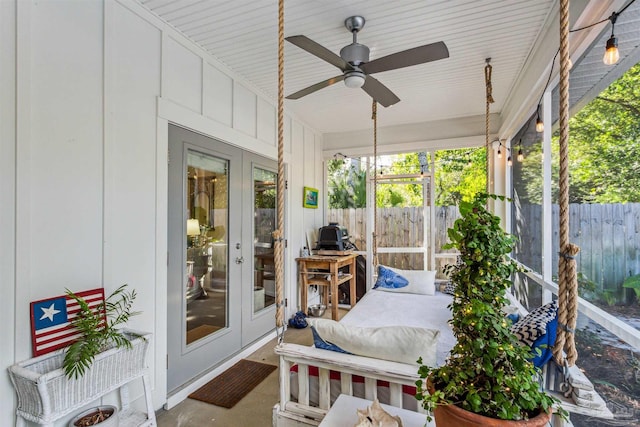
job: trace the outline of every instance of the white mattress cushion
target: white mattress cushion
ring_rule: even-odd
[[[423,363],[430,366],[435,366],[437,361],[437,342],[440,334],[439,330],[408,326],[360,327],[347,325],[328,319],[309,319],[309,323],[324,341],[331,343],[352,354],[416,365],[418,358],[422,357]]]
[[[436,329],[440,331],[437,348],[437,366],[443,365],[451,349],[457,343],[448,322],[451,318],[451,312],[448,306],[452,301],[452,296],[438,292],[434,296],[388,292],[373,289],[366,292],[359,302],[340,319],[340,324],[363,327],[377,327],[401,325],[431,329]]]

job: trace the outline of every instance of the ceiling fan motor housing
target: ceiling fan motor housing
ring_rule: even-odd
[[[340,54],[341,58],[351,65],[357,66],[363,63],[369,62],[369,55],[370,51],[368,47],[364,45],[357,43],[353,43],[346,46],[341,49]]]

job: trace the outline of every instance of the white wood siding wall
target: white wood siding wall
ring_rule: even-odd
[[[150,361],[156,409],[165,402],[166,306],[166,201],[167,123],[172,121],[251,151],[275,158],[277,137],[275,104],[190,41],[130,0],[58,1],[1,0],[0,5],[0,279],[4,307],[0,313],[3,344],[0,359],[2,368],[31,356],[29,302],[62,294],[65,288],[80,290],[104,285],[108,293],[127,282],[139,293],[135,307],[144,313],[132,320],[130,327],[154,332]],[[304,243],[305,230],[322,224],[322,209],[302,211],[302,186],[322,187],[322,135],[289,115],[285,121],[285,158],[288,162],[287,293],[290,314],[296,310],[296,266],[292,261]],[[1,378],[0,425],[14,425],[14,392],[6,375]],[[133,397],[139,397],[142,390],[132,389]]]
[[[14,362],[16,331],[14,327],[16,310],[15,305],[16,298],[15,273],[15,218],[16,182],[15,177],[16,167],[15,163],[16,147],[16,72],[15,68],[16,60],[15,50],[16,36],[16,6],[14,2],[0,1],[0,287],[4,303],[0,312],[0,339],[3,343],[0,353],[0,365],[3,369],[3,373],[0,377],[0,425],[12,426],[15,401],[14,393],[9,378],[4,369]]]

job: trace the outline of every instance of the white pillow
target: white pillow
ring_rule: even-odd
[[[314,327],[319,336],[325,341],[331,343],[352,354],[416,365],[418,358],[422,357],[423,363],[429,366],[436,366],[436,357],[437,343],[440,331],[436,330],[417,327],[401,326],[374,327],[370,328],[344,325],[338,322],[328,319],[308,319],[309,325]]]
[[[395,272],[408,280],[409,284],[406,286],[399,288],[389,288],[379,287],[375,289],[391,292],[406,293],[430,295],[435,295],[435,279],[436,271],[422,270],[403,270],[384,266],[387,268]]]

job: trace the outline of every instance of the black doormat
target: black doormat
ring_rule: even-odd
[[[243,359],[188,396],[191,398],[226,408],[231,408],[268,376],[272,372],[277,368],[276,366]]]

